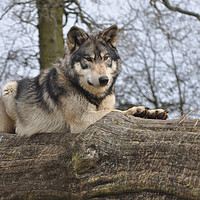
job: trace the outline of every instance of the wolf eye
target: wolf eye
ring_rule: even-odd
[[[88,69],[88,66],[86,65],[82,65],[84,66],[81,66],[83,70],[86,69]]]
[[[92,62],[94,60],[90,57],[85,57],[84,60],[85,58],[88,62]]]
[[[105,55],[104,58],[104,60],[108,60],[109,56],[107,55]]]

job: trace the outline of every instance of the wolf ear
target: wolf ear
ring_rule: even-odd
[[[67,42],[68,48],[70,52],[75,50],[75,49],[79,47],[83,44],[86,39],[88,39],[88,35],[81,29],[75,26],[73,26],[69,31],[67,35]]]
[[[113,47],[116,47],[116,43],[118,31],[118,27],[115,25],[113,25],[108,28],[104,30],[102,30],[104,31],[100,33],[100,37],[102,37],[106,42],[107,43]]]

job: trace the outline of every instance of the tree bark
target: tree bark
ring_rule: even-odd
[[[108,199],[125,200],[140,199],[179,200],[183,199],[200,200],[200,126],[197,120],[146,120],[124,115],[118,112],[112,112],[80,134],[72,134],[68,131],[58,134],[38,134],[27,138],[9,134],[0,134],[0,199],[54,199],[92,199],[97,200]]]
[[[38,24],[39,36],[40,58],[40,68],[43,69],[50,67],[58,58],[63,56],[64,52],[64,48],[63,31],[62,29],[63,23],[64,5],[64,1],[62,0],[37,0],[36,3],[38,11]]]

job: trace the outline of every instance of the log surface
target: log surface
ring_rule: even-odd
[[[4,133],[0,134],[0,199],[94,199],[92,200],[108,199],[125,200],[138,199],[184,200],[182,199],[200,200],[200,122],[197,120],[147,120],[124,115],[118,112],[112,112],[80,134],[71,134],[68,130],[66,133],[54,134],[40,134],[27,138]]]

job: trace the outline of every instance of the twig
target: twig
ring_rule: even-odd
[[[197,125],[199,121],[199,119],[197,119],[195,125],[194,124],[193,128],[194,130]]]
[[[191,16],[196,17],[200,22],[200,15],[196,13],[190,11],[184,10],[178,7],[175,7],[170,4],[168,0],[163,0],[163,4],[170,10],[176,12],[177,12]]]
[[[187,117],[187,116],[191,114],[194,110],[191,110],[188,114],[183,117],[183,119],[178,123],[181,124]]]

